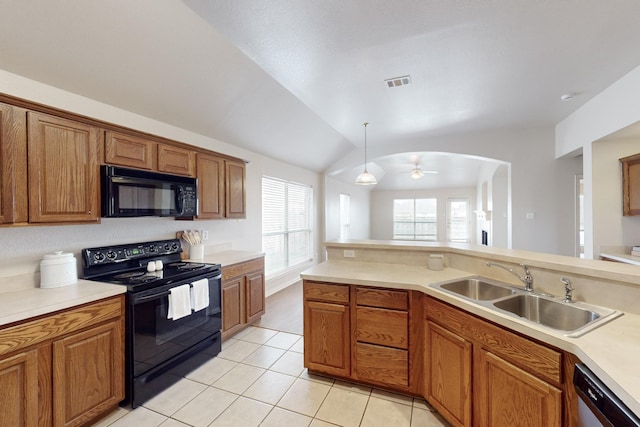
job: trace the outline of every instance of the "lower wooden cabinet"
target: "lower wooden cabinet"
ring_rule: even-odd
[[[72,426],[79,425],[115,406],[123,399],[122,391],[124,386],[123,367],[123,337],[120,323],[116,321],[107,323],[53,342],[53,404],[54,426]]]
[[[464,338],[439,326],[433,322],[427,321],[425,331],[425,374],[426,382],[424,391],[426,399],[455,426],[472,426],[472,397],[471,393],[472,375],[472,343]]]
[[[81,426],[114,408],[124,397],[124,296],[110,298],[76,308],[55,313],[36,320],[23,322],[0,330],[0,342],[5,343],[0,350],[0,426],[47,426],[62,427]]]
[[[38,349],[31,349],[0,361],[0,426],[36,426],[38,422]]]
[[[265,312],[264,257],[223,267],[222,272],[222,336],[223,340],[245,328],[259,319]]]
[[[316,301],[305,301],[304,314],[304,363],[307,368],[317,372],[341,376],[349,376],[351,371],[350,354],[350,310],[348,305],[330,302]]]
[[[474,368],[476,372],[475,394],[476,402],[475,425],[482,426],[562,426],[562,391],[555,387],[485,349],[479,349],[477,353],[477,363]]]
[[[511,426],[534,427],[561,426],[563,417],[563,396],[562,353],[507,330],[435,299],[427,297],[425,312],[427,326],[425,330],[425,397],[452,425],[486,427],[507,425]]]

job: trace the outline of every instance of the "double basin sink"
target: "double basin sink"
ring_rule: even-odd
[[[561,333],[569,337],[577,337],[618,316],[620,312],[610,309],[578,302],[564,302],[559,298],[533,292],[526,292],[523,288],[518,288],[486,278],[476,276],[474,277],[433,284],[431,286],[448,293],[465,298],[490,309],[534,323],[541,325]]]

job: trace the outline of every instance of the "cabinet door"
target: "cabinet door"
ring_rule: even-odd
[[[343,376],[350,376],[350,313],[349,306],[339,304],[311,301],[305,301],[304,314],[304,361],[307,368],[314,371]]]
[[[560,426],[562,421],[562,391],[508,362],[485,349],[481,348],[476,354],[477,358],[474,391],[477,401],[475,416],[477,425],[487,427],[494,426],[539,427]]]
[[[239,277],[226,281],[222,284],[222,333],[224,338],[232,333],[234,329],[240,327],[243,323],[242,296],[243,278]]]
[[[31,350],[0,361],[0,426],[38,426],[38,359],[37,350]]]
[[[33,112],[28,112],[28,165],[29,187],[29,221],[43,223],[70,222],[98,222],[100,213],[99,206],[99,165],[102,158],[102,136],[99,128],[68,120]]]
[[[163,144],[158,144],[158,170],[161,172],[195,177],[195,152],[185,149]]]
[[[156,144],[152,141],[147,140],[142,138],[111,131],[106,131],[105,136],[105,163],[110,164],[119,165],[149,170],[153,170],[153,159],[154,149]]]
[[[198,153],[197,156],[197,169],[199,200],[199,209],[198,218],[209,219],[216,219],[223,218],[225,213],[225,186],[224,175],[225,173],[224,160],[214,156]]]
[[[4,104],[0,104],[0,223],[11,223],[28,222],[27,173],[27,149],[26,139],[27,135],[26,118],[26,111],[19,108]]]
[[[471,391],[472,343],[457,335],[431,322],[427,322],[425,334],[425,375],[426,379],[425,390],[429,402],[450,422],[456,426],[471,426],[471,406],[472,398]]]
[[[264,272],[255,272],[246,276],[245,281],[246,290],[245,294],[246,300],[246,309],[247,323],[251,323],[260,318],[265,311]]]
[[[246,194],[245,183],[245,164],[240,162],[235,162],[227,160],[226,162],[226,178],[225,182],[226,202],[226,212],[225,216],[228,218],[246,218],[245,203]]]
[[[623,195],[623,215],[625,216],[640,215],[640,154],[637,154],[620,159],[622,165]]]
[[[81,425],[109,408],[117,405],[124,397],[124,358],[122,321],[117,320],[53,342],[53,418],[55,427]]]

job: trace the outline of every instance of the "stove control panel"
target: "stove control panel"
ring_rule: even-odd
[[[126,261],[175,254],[182,252],[180,241],[176,239],[115,246],[83,249],[82,253],[84,261],[86,267],[109,264],[114,264]]]

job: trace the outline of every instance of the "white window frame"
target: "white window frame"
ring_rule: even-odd
[[[434,197],[428,197],[424,198],[410,198],[394,199],[393,202],[394,205],[392,210],[393,212],[393,240],[408,240],[431,241],[438,241],[438,219],[437,210],[438,200]],[[433,200],[435,203],[435,210],[436,216],[433,221],[421,221],[417,220],[416,207],[416,202],[419,200]],[[413,219],[410,221],[397,221],[396,218],[395,206],[396,200],[409,200],[413,201]],[[428,224],[435,224],[435,235],[420,234],[416,233],[417,224]],[[396,223],[413,223],[413,234],[396,234]]]
[[[447,199],[447,242],[464,243],[469,243],[471,240],[471,202],[469,197],[455,197]],[[453,219],[451,205],[454,202],[461,202],[461,201],[465,202],[466,206],[466,227],[467,231],[466,236],[466,240],[458,239],[452,240]]]

